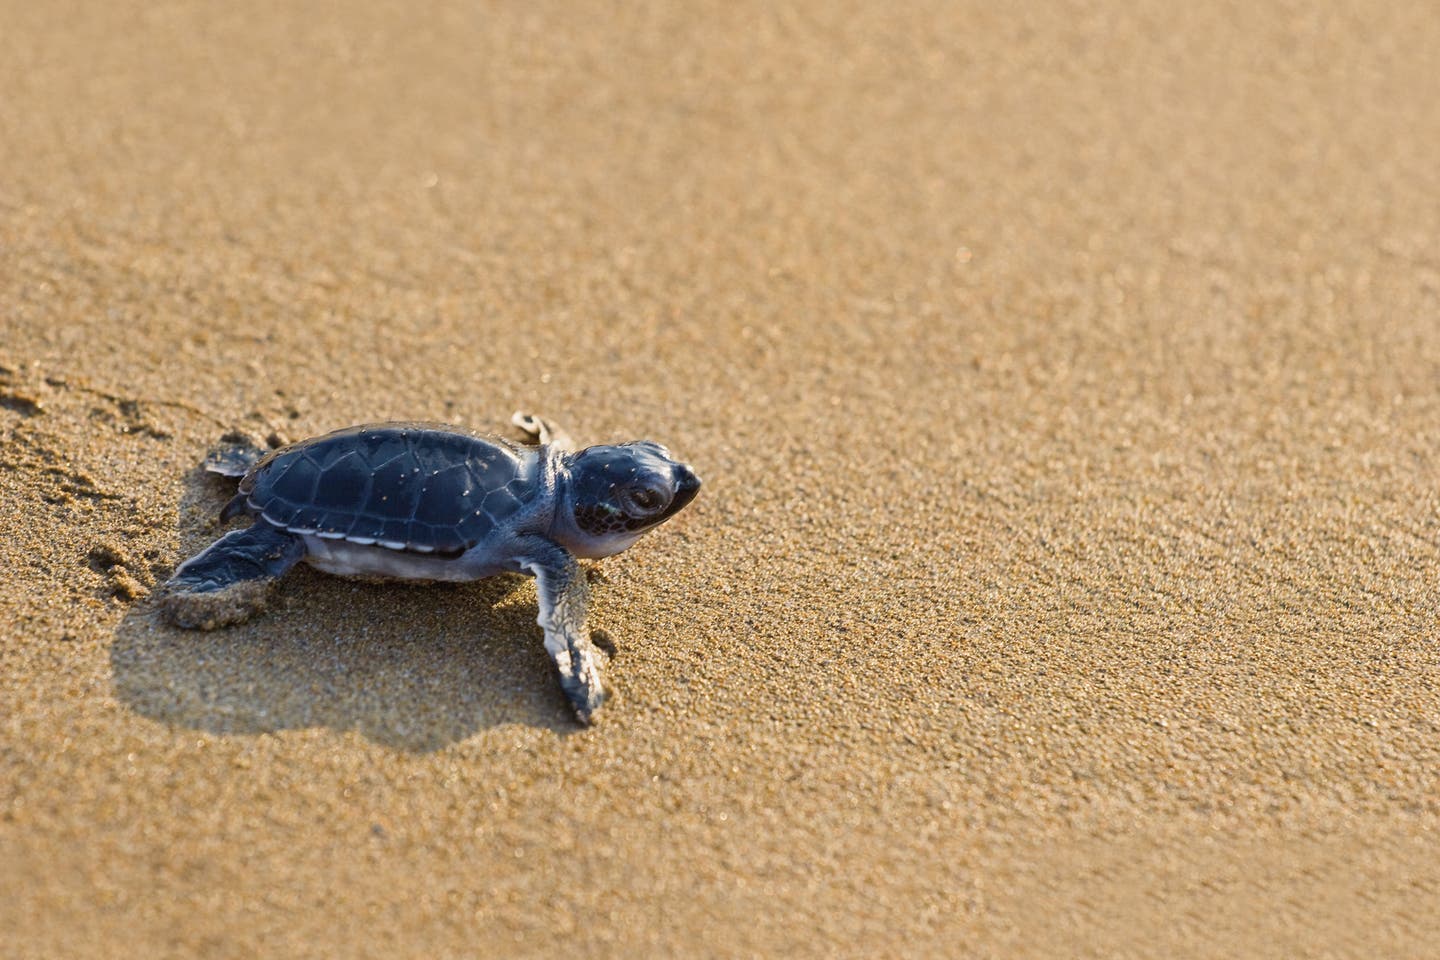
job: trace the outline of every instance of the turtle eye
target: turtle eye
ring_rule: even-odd
[[[638,514],[647,515],[656,512],[663,507],[665,498],[659,491],[649,487],[636,487],[626,491],[626,499],[628,503]]]

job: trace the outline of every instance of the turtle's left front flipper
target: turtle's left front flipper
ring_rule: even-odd
[[[520,569],[536,577],[539,611],[537,621],[544,631],[545,647],[557,669],[561,685],[581,722],[589,724],[605,699],[599,668],[598,656],[586,626],[588,590],[585,574],[577,561],[568,552],[547,540],[534,538],[517,559]]]
[[[556,447],[567,452],[578,450],[574,440],[567,432],[552,421],[521,411],[512,414],[511,423],[526,435],[527,443]]]
[[[163,588],[160,604],[163,614],[176,626],[206,630],[243,621],[263,608],[270,585],[306,555],[306,547],[301,539],[261,520],[249,528],[227,534],[202,552],[181,565]]]

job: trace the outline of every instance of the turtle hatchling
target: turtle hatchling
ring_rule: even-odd
[[[234,447],[210,458],[205,467],[213,472],[241,477],[238,494],[220,511],[222,521],[243,515],[253,520],[248,528],[228,533],[180,566],[162,591],[161,608],[166,617],[180,627],[209,629],[244,620],[262,608],[269,586],[301,560],[335,575],[438,581],[468,581],[511,571],[535,577],[545,646],[578,719],[588,724],[605,698],[596,653],[586,626],[587,579],[577,559],[606,557],[621,552],[686,506],[700,490],[700,478],[662,445],[647,440],[575,450],[567,435],[542,419],[517,413],[513,422],[529,436],[530,445],[437,423],[384,423],[350,427],[263,454]]]

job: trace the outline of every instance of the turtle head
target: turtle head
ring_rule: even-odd
[[[588,447],[568,459],[568,474],[551,533],[554,539],[579,557],[595,558],[613,555],[631,546],[640,536],[676,514],[696,496],[701,481],[688,466],[673,459],[667,448],[648,440],[622,444]]]

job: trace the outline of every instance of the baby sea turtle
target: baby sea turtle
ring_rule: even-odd
[[[618,553],[689,504],[700,488],[700,478],[659,444],[647,441],[574,449],[567,436],[540,418],[516,413],[514,421],[537,445],[520,445],[504,438],[430,423],[383,423],[347,428],[260,455],[233,448],[209,458],[207,470],[241,478],[238,494],[221,510],[221,521],[244,514],[254,521],[250,527],[227,534],[179,567],[162,592],[161,610],[180,627],[208,629],[242,621],[262,609],[269,586],[301,560],[336,575],[463,582],[511,571],[536,577],[543,641],[579,720],[588,723],[604,699],[596,654],[586,627],[587,580],[576,558],[600,558]]]

